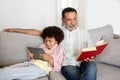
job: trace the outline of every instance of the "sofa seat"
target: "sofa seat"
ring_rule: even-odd
[[[34,80],[49,80],[48,76],[43,76],[45,77],[41,77]]]

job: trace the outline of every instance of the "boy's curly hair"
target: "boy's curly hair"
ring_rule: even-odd
[[[53,36],[55,39],[58,43],[58,44],[61,43],[61,42],[64,38],[64,33],[63,32],[59,27],[55,26],[49,26],[45,28],[44,28],[42,32],[41,37],[45,40],[46,37],[52,38]]]

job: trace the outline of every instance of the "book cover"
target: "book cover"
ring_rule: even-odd
[[[82,52],[77,59],[77,61],[79,61],[83,60],[87,58],[92,58],[90,57],[95,56],[101,53],[108,44],[109,43],[101,43],[98,45],[97,43],[96,47],[88,48],[84,48],[82,51]]]
[[[30,52],[34,54],[34,59],[39,59],[43,60],[41,59],[39,54],[41,54],[45,53],[43,49],[41,48],[29,47],[27,47]]]

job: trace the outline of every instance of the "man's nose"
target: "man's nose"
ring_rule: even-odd
[[[71,24],[74,24],[74,20],[71,20]]]

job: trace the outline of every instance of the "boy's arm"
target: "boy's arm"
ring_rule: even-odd
[[[21,33],[28,34],[32,35],[39,36],[41,35],[41,31],[40,30],[32,29],[27,29],[15,28],[6,28],[8,29],[4,29],[3,31],[8,32],[12,32]]]
[[[48,61],[51,65],[52,66],[54,67],[54,62],[53,57],[49,56],[51,55],[46,53],[44,54],[40,54],[40,56],[43,60]]]

